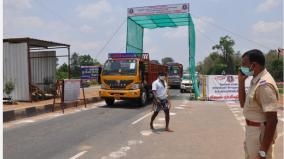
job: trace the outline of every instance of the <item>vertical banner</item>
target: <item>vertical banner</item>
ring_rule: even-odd
[[[207,96],[208,100],[224,101],[225,100],[238,100],[238,85],[239,87],[238,80],[238,76],[236,75],[208,75],[206,81],[207,88],[206,91]],[[245,82],[246,90],[247,91],[249,87],[252,77],[248,77]]]

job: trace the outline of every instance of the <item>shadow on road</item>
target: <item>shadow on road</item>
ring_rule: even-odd
[[[165,129],[166,128],[155,128],[155,129],[151,131],[156,134],[161,134],[162,132],[166,132]]]
[[[189,93],[185,93],[181,94],[180,93],[176,94],[171,94],[169,98],[172,100],[184,100],[185,99],[190,100],[192,98],[190,94]]]
[[[142,106],[138,103],[140,102],[132,101],[115,101],[115,103],[111,106],[110,106],[105,105],[99,108],[113,108],[128,109],[140,109],[150,106],[152,106],[152,102],[151,101],[149,102],[148,103],[146,106]]]

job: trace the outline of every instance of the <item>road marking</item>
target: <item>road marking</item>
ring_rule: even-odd
[[[70,158],[71,159],[76,159],[81,156],[85,154],[87,151],[83,151]]]
[[[33,120],[26,119],[28,120],[22,120],[15,123],[16,124],[30,123],[36,122]]]
[[[176,109],[185,109],[182,107],[173,107]]]
[[[128,146],[123,146],[125,147],[121,147],[120,150],[116,151],[117,152],[112,152],[109,156],[113,158],[120,158],[124,156],[126,156],[126,151],[127,151],[131,148]]]
[[[166,125],[157,123],[155,125],[155,123],[152,125],[156,128],[157,127],[164,127]]]
[[[144,130],[140,132],[143,136],[148,136],[152,134],[152,131],[148,130]]]
[[[241,117],[237,117],[236,116],[237,120],[245,120],[244,116],[239,116]]]
[[[226,104],[230,110],[231,112],[239,122],[239,123],[242,127],[243,131],[245,131],[245,125],[246,125],[244,116],[241,114],[241,108],[238,106],[231,106],[235,103],[231,102],[226,102]]]
[[[159,121],[164,121],[166,119],[164,118],[158,118]]]
[[[127,150],[128,152],[131,148],[130,146],[141,144],[144,142],[141,140],[129,140],[128,142],[128,146],[123,146],[117,151],[111,152],[108,156],[104,156],[100,158],[103,159],[110,159],[119,158],[126,157],[127,153]]]
[[[152,114],[153,111],[151,111],[151,112],[147,114],[133,122],[131,123],[134,125],[148,116]]]
[[[62,116],[64,114],[54,114],[51,116],[55,117]]]
[[[281,133],[277,135],[278,137],[278,139],[284,135],[284,132]]]
[[[133,145],[142,144],[144,142],[141,140],[137,141],[139,140],[129,140],[128,143],[129,146]]]
[[[180,105],[182,107],[187,105]]]
[[[284,118],[277,118],[280,120],[283,122],[284,122]]]
[[[241,110],[239,108],[235,107],[229,107],[231,111],[232,110]]]
[[[170,112],[171,113],[169,114],[173,116],[177,114],[175,113]]]
[[[240,113],[242,111],[238,110],[230,110],[234,113]]]

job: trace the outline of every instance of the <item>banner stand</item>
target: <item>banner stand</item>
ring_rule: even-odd
[[[62,112],[64,115],[65,104],[70,103],[75,103],[75,106],[78,107],[78,101],[82,100],[84,101],[85,109],[86,107],[86,102],[84,88],[83,86],[81,87],[82,80],[80,79],[79,78],[80,83],[80,87],[82,90],[83,94],[83,98],[81,100],[80,97],[80,90],[79,93],[79,98],[73,98],[72,100],[68,100],[68,103],[66,100],[64,97],[65,97],[66,93],[70,93],[68,92],[66,92],[66,82],[70,81],[72,80],[57,80],[56,84],[55,85],[54,96],[53,103],[52,112],[54,112],[55,106],[55,104],[60,104],[61,110],[62,108]],[[60,102],[58,103],[56,103],[56,97],[60,97]],[[72,91],[71,89],[70,91]],[[58,91],[60,92],[57,92]]]

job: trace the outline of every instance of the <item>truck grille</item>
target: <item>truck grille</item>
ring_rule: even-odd
[[[120,89],[124,88],[128,85],[134,81],[132,80],[104,80],[104,82],[108,85],[109,85],[110,88],[116,89]]]

